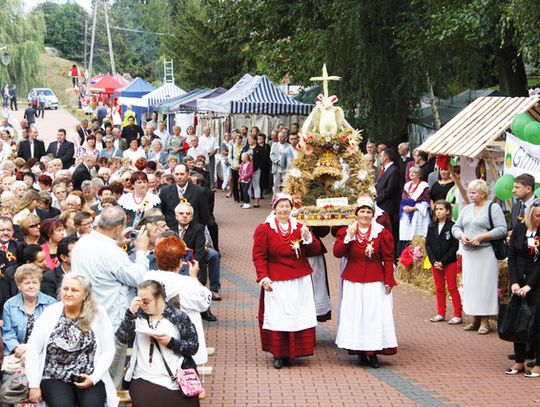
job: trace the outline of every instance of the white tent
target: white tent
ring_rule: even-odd
[[[245,74],[235,85],[226,92],[216,98],[208,99],[201,99],[197,101],[197,110],[202,111],[210,111],[228,113],[229,111],[229,102],[235,100],[242,99],[247,96],[252,88],[250,84],[254,78],[251,74]]]
[[[166,83],[157,89],[141,97],[145,106],[150,107],[152,106],[155,107],[163,102],[178,97],[187,93],[179,87],[171,83]]]

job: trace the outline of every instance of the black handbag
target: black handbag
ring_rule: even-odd
[[[507,258],[508,254],[508,247],[506,237],[495,240],[491,240],[490,242],[493,248],[495,256],[497,260],[503,260]],[[491,231],[494,227],[491,212],[491,208],[494,204],[492,201],[489,205],[488,212],[489,221]]]
[[[506,341],[522,343],[527,343],[532,337],[534,332],[535,314],[535,306],[529,306],[527,302],[526,298],[512,295],[508,304],[501,304],[498,316],[498,334],[501,339]]]

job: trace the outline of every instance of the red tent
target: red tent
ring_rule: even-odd
[[[106,74],[94,84],[89,85],[89,90],[93,93],[98,93],[113,94],[115,90],[122,87],[123,85],[113,78],[110,74]]]

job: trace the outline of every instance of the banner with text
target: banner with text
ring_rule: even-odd
[[[536,182],[540,182],[540,146],[529,143],[522,140],[509,133],[506,133],[506,141],[504,167],[504,174],[510,174],[515,177],[524,173],[527,173],[535,177]]]

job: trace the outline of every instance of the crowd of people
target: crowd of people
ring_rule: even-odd
[[[31,402],[44,401],[51,406],[73,406],[116,405],[116,388],[128,387],[135,405],[198,405],[198,398],[182,396],[168,371],[170,366],[197,366],[209,360],[202,322],[218,320],[210,309],[212,301],[221,301],[219,231],[214,214],[214,192],[220,188],[245,209],[260,207],[265,196],[273,196],[271,213],[254,233],[253,259],[261,292],[259,317],[262,348],[274,355],[274,367],[278,369],[299,357],[314,354],[317,322],[330,319],[331,313],[322,239],[330,231],[301,225],[292,215],[293,198],[281,192],[283,180],[299,148],[299,126],[295,123],[288,129],[279,124],[268,137],[256,127],[235,130],[218,141],[207,127],[199,138],[191,126],[183,137],[181,127],[174,126],[170,135],[156,112],[141,127],[133,110],[127,109],[121,122],[102,104],[105,113],[79,123],[71,133],[60,127],[54,141],[45,146],[36,127],[23,120],[18,140],[8,120],[2,121],[0,220],[0,310],[3,314],[2,334],[5,351],[26,367]],[[337,346],[357,355],[360,363],[377,369],[380,365],[377,355],[395,355],[398,346],[393,317],[394,264],[413,236],[424,235],[437,291],[437,313],[430,321],[446,321],[445,285],[451,294],[453,306],[452,326],[462,323],[462,310],[475,318],[464,329],[489,334],[489,316],[497,314],[498,263],[489,242],[507,236],[507,227],[501,206],[490,201],[487,182],[476,179],[463,188],[458,167],[436,166],[435,158],[417,150],[410,156],[406,142],[399,145],[397,154],[388,146],[368,143],[363,159],[375,178],[376,197],[359,196],[353,225],[332,230],[335,240],[332,252],[342,265]],[[540,224],[540,202],[533,199],[534,178],[526,174],[516,178],[514,191],[518,202],[512,213],[509,265],[513,295],[531,297],[530,304],[540,304],[537,299],[537,244],[531,249]],[[535,339],[528,347],[515,344],[515,364],[507,373],[522,372],[526,356],[540,355],[540,340]],[[463,207],[455,224],[451,219],[452,207],[446,198],[454,187]],[[527,374],[530,378],[540,376],[540,358]],[[463,271],[463,291],[458,290],[457,273]],[[134,349],[127,370],[125,364],[128,346]]]
[[[398,351],[392,311],[392,289],[395,285],[394,270],[401,253],[417,235],[425,238],[425,249],[432,271],[436,292],[436,314],[430,322],[446,321],[446,289],[450,295],[454,314],[447,320],[451,326],[463,323],[463,312],[473,318],[463,329],[485,335],[491,331],[489,319],[499,313],[499,259],[493,246],[495,242],[508,239],[509,246],[508,262],[512,296],[526,297],[528,304],[539,310],[540,306],[537,296],[540,274],[538,226],[540,222],[540,199],[534,198],[535,178],[527,173],[515,177],[511,222],[507,225],[502,206],[491,200],[487,182],[481,178],[470,181],[465,188],[461,182],[459,166],[452,166],[447,162],[437,163],[436,157],[416,150],[410,158],[407,143],[398,145],[398,154],[386,146],[368,143],[363,159],[376,180],[374,201],[370,196],[358,196],[353,225],[332,230],[335,237],[333,255],[342,259],[338,327],[336,345],[358,356],[359,364],[380,367],[377,355],[391,355]],[[318,314],[315,308],[319,283],[316,278],[317,267],[308,261],[316,253],[320,254],[320,239],[290,214],[294,205],[292,197],[275,192],[272,214],[256,229],[254,237],[253,258],[261,290],[259,325],[263,350],[273,354],[275,369],[290,364],[296,357],[313,355]],[[515,354],[507,355],[517,363],[505,372],[511,375],[525,371],[525,357],[532,358],[524,377],[540,377],[540,321],[537,317],[529,344],[515,343]],[[452,221],[453,205],[457,205],[459,209],[456,221]],[[458,272],[462,272],[461,290],[458,286]]]

